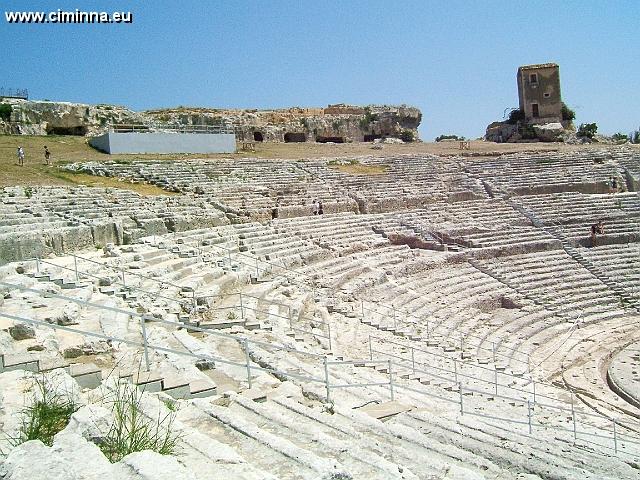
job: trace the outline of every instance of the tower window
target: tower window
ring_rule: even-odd
[[[531,74],[530,75],[530,83],[533,84],[537,84],[538,80],[537,74],[533,73]]]

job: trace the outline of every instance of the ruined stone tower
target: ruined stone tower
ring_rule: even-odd
[[[519,100],[519,107],[524,113],[526,123],[533,124],[542,124],[562,121],[562,105],[560,85],[559,65],[552,63],[528,65],[518,68],[517,77]]]

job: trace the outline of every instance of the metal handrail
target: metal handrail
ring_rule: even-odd
[[[2,281],[0,281],[0,286],[12,289],[40,294],[47,298],[54,298],[66,301],[80,305],[95,308],[101,310],[106,310],[125,315],[138,318],[142,321],[154,321],[182,328],[186,328],[184,324],[161,319],[157,319],[148,314],[137,313],[137,311],[93,303],[88,301],[82,300],[67,296],[31,288]],[[322,355],[295,349],[286,346],[252,340],[245,337],[238,337],[234,335],[224,333],[214,329],[209,329],[196,326],[188,326],[188,329],[238,341],[246,341],[261,346],[290,352],[294,352],[303,355],[313,357],[322,357]],[[1,311],[0,315],[5,315]]]
[[[168,124],[157,122],[149,122],[138,124],[109,124],[108,131],[117,133],[128,132],[135,132],[169,131],[184,133],[213,133],[234,134],[234,128],[227,125],[207,125],[203,124],[195,125],[190,125]]]
[[[66,270],[75,272],[77,281],[82,276],[90,277],[101,280],[100,276],[86,273],[80,270],[77,263],[78,259],[84,260],[100,266],[114,269],[122,274],[122,284],[127,290],[141,292],[147,295],[186,305],[192,305],[195,307],[198,299],[205,299],[209,298],[224,299],[234,295],[239,295],[239,305],[233,305],[225,307],[214,307],[213,310],[219,310],[240,308],[243,315],[244,309],[253,311],[257,313],[262,313],[289,321],[289,325],[292,330],[311,335],[315,337],[324,338],[328,340],[329,351],[332,349],[331,330],[330,324],[320,319],[302,318],[308,321],[324,326],[327,331],[326,335],[318,333],[309,330],[293,327],[291,313],[291,306],[277,302],[267,301],[260,297],[244,293],[241,291],[228,293],[224,295],[197,295],[194,289],[191,300],[184,300],[177,298],[163,295],[126,284],[125,279],[125,271],[124,269],[81,257],[75,254],[70,254],[74,259],[74,268],[67,267],[35,257],[37,272],[40,272],[39,264],[43,263]],[[266,310],[262,310],[247,305],[243,305],[243,296],[261,301],[270,305],[286,307],[289,312],[288,318],[277,313],[273,313]],[[182,290],[182,286],[168,282],[163,281],[153,277],[129,271],[129,275],[136,276],[159,284],[162,289],[166,284]]]
[[[537,391],[535,386],[543,386],[554,391],[571,394],[571,404],[574,409],[573,392],[545,382],[537,382],[531,379],[532,391],[523,390],[509,385],[499,383],[498,376],[507,377],[515,380],[521,377],[504,372],[500,372],[496,369],[491,369],[473,364],[462,362],[454,359],[454,370],[422,363],[415,360],[415,352],[417,351],[449,360],[450,358],[397,342],[389,341],[371,335],[369,341],[370,358],[373,358],[373,353],[391,357],[398,359],[401,365],[411,364],[407,368],[419,373],[423,373],[447,382],[460,383],[459,378],[470,378],[478,382],[493,386],[493,393],[489,392],[477,391],[480,393],[498,395],[498,387],[525,394],[526,398],[522,398],[502,396],[501,398],[516,401],[526,401],[531,395],[534,403],[550,408],[562,408],[539,402],[539,398],[546,399],[562,403],[567,403],[562,399],[548,396]],[[406,358],[401,355],[377,350],[371,347],[371,338],[376,338],[387,343],[411,349],[411,358]],[[462,367],[469,367],[488,371],[494,374],[494,381],[492,382],[473,375],[467,374],[461,372]],[[425,368],[430,368],[453,375],[453,382],[450,378],[432,374],[427,370],[416,368],[416,365],[421,365]],[[581,412],[585,415],[601,419],[603,415],[586,412]],[[456,365],[460,365],[460,371]],[[471,387],[465,387],[468,391]],[[640,429],[640,423],[636,428]]]
[[[311,276],[302,272],[287,268],[265,260],[260,260],[254,256],[248,255],[238,251],[233,251],[234,257],[246,257],[255,260],[256,270],[259,270],[258,263],[266,264],[272,267],[279,268],[286,272],[290,272],[296,276],[307,277],[313,282]],[[418,316],[378,302],[377,306],[395,311],[398,311],[408,318],[412,318],[421,322],[425,321]],[[316,286],[310,286],[307,283],[292,281],[290,277],[286,275],[279,275],[296,285],[311,289],[315,297]],[[495,351],[481,346],[483,338],[472,334],[465,334],[464,338],[473,338],[481,341],[476,345],[478,349],[491,351],[493,355]],[[212,247],[224,251],[230,257],[232,252],[231,248],[225,247],[215,244],[211,244],[206,247]],[[494,356],[500,356],[512,361],[512,357],[496,352]],[[235,258],[239,263],[253,268],[253,266],[247,262],[243,262]],[[200,240],[192,240],[188,244],[196,243],[200,249]],[[513,359],[515,361],[528,365],[528,361]],[[338,292],[337,288],[333,290],[329,289],[329,294],[334,294]],[[443,328],[436,326],[435,329],[430,330],[431,333],[437,333],[436,329]],[[273,274],[272,270],[263,269],[263,273],[268,271]],[[405,326],[409,324],[408,322],[403,322]],[[526,352],[519,352],[526,356]]]
[[[456,404],[454,400],[400,384],[394,383],[395,367],[401,366],[391,360],[378,360],[374,363],[388,364],[389,382],[331,383],[328,366],[365,364],[373,362],[367,360],[361,361],[354,360],[336,361],[329,361],[326,355],[311,354],[287,347],[281,350],[303,354],[323,361],[325,374],[324,379],[318,377],[301,375],[268,367],[252,365],[249,354],[248,345],[253,344],[273,349],[274,345],[216,332],[207,332],[232,338],[243,345],[246,353],[246,363],[235,362],[210,355],[201,355],[190,352],[185,352],[151,344],[147,341],[144,329],[144,318],[141,324],[143,331],[143,339],[142,343],[94,332],[88,332],[72,327],[50,324],[46,322],[0,312],[0,316],[14,320],[54,329],[59,329],[71,332],[144,348],[147,367],[149,363],[147,351],[151,349],[160,352],[188,356],[195,359],[202,359],[246,368],[249,388],[251,388],[251,370],[258,370],[274,373],[308,382],[323,383],[327,389],[327,401],[330,401],[330,389],[389,386],[391,398],[394,399],[394,388],[406,389],[417,393],[438,398]],[[459,384],[460,414],[470,414],[514,424],[529,424],[529,432],[532,433],[532,411],[529,401],[527,413],[528,417],[527,422],[464,410],[464,392],[476,392],[480,394],[486,393],[463,387]],[[618,453],[618,440],[636,445],[640,443],[634,440],[625,440],[625,436],[617,432],[616,425],[629,429],[626,425],[613,418],[594,415],[600,418],[612,421],[614,425],[613,436],[615,453]],[[562,409],[558,407],[553,407],[564,412],[571,412],[574,420],[574,436],[577,437],[575,409]],[[561,427],[549,425],[544,425],[545,428],[567,431],[571,430]],[[609,439],[608,435],[589,434],[585,432],[579,433]],[[601,427],[583,422],[583,424],[601,431]],[[34,289],[16,286],[30,292]],[[88,303],[80,300],[70,299],[80,303]],[[4,282],[0,282],[1,285],[10,286]],[[511,401],[511,397],[501,396]],[[164,320],[164,323],[175,324]],[[135,312],[127,312],[139,316]],[[105,306],[95,305],[100,308]]]

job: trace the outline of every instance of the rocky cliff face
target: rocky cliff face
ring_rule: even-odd
[[[94,105],[60,102],[13,100],[5,100],[1,102],[11,104],[11,113],[10,122],[5,122],[4,127],[0,127],[4,133],[38,135],[56,134],[61,135],[92,135],[100,133],[111,123],[140,123],[144,121],[144,116],[121,106],[103,105]]]
[[[387,137],[399,137],[408,129],[416,140],[418,136],[417,129],[423,117],[419,109],[405,105],[397,106],[371,106],[363,107],[344,105],[331,105],[326,108],[295,108],[275,110],[236,110],[190,109],[185,108],[148,111],[143,113],[159,122],[175,125],[218,125],[222,124],[234,126],[239,140],[250,141],[300,142],[307,141],[333,142],[370,141],[376,138]]]
[[[14,100],[3,100],[2,103],[10,103],[12,108],[10,122],[0,122],[0,133],[43,135],[49,134],[76,135],[95,135],[105,131],[109,124],[148,124],[177,126],[188,125],[222,125],[233,127],[239,140],[250,141],[296,142],[305,141],[336,142],[371,141],[376,138],[411,136],[418,140],[418,130],[423,115],[418,108],[402,105],[398,106],[374,105],[364,107],[344,105],[331,105],[325,108],[296,108],[273,110],[230,110],[195,108],[178,108],[135,112],[124,107],[107,105],[92,105],[61,102]]]
[[[499,143],[515,143],[525,141],[553,142],[564,141],[565,138],[575,132],[575,128],[570,121],[566,121],[550,123],[525,125],[514,124],[504,121],[500,122],[493,122],[487,126],[484,140]]]

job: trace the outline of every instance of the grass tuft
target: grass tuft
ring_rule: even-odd
[[[128,454],[145,450],[150,450],[165,455],[173,454],[180,438],[172,429],[175,418],[175,412],[170,409],[170,413],[164,416],[159,413],[157,418],[150,418],[143,411],[141,405],[143,393],[134,385],[121,379],[117,384],[111,403],[114,420],[107,434],[99,446],[104,455],[113,463],[118,462]]]
[[[354,175],[384,175],[387,173],[388,167],[387,165],[367,165],[356,163],[351,163],[344,165],[334,165],[330,167],[343,173]]]
[[[18,435],[10,439],[13,446],[32,440],[41,440],[46,446],[51,446],[53,442],[53,437],[67,426],[72,415],[80,407],[69,396],[56,393],[47,379],[43,376],[35,379],[35,391],[32,404],[24,408],[22,424]]]

